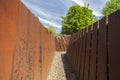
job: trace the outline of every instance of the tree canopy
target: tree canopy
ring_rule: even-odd
[[[92,10],[87,7],[90,5],[81,6],[77,5],[73,5],[75,6],[70,7],[66,15],[67,16],[62,16],[62,32],[60,33],[65,34],[72,34],[80,30],[85,28],[94,22],[93,17],[94,19],[92,12]]]
[[[120,0],[111,0],[107,2],[105,6],[102,10],[102,14],[106,16],[107,16],[112,13],[119,9],[120,9]]]
[[[54,26],[49,26],[48,28],[47,26],[47,30],[54,35],[56,35],[56,33],[57,35],[56,30]]]

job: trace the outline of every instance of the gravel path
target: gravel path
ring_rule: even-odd
[[[54,57],[52,65],[50,71],[48,75],[47,80],[77,80],[69,64],[67,60],[64,52],[58,52],[60,53],[56,53]]]

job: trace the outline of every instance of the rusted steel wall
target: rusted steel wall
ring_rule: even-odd
[[[109,16],[107,20],[106,21],[106,17],[105,17],[99,21],[95,23],[87,28],[80,31],[76,33],[71,36],[69,46],[66,54],[69,61],[74,71],[78,78],[78,80],[119,80],[120,78],[120,53],[119,47],[120,49],[120,35],[119,37],[120,29],[120,10],[119,10],[114,13],[110,15]]]
[[[57,52],[62,51],[66,51],[68,46],[69,46],[70,35],[65,35],[67,36],[56,36],[55,39],[56,50]]]
[[[0,0],[0,80],[46,80],[47,75],[53,58],[55,51],[55,45],[54,36],[49,33],[39,22],[39,21],[36,16],[34,16],[19,0],[15,0],[9,1],[11,0],[4,1],[6,0]]]

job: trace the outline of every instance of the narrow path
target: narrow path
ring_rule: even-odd
[[[60,52],[59,53],[57,52],[54,57],[52,65],[50,71],[48,75],[47,80],[77,80],[68,62],[65,54],[66,53]]]

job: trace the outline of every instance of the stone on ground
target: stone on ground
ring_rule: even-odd
[[[65,55],[65,53],[61,52],[57,53],[59,52],[57,52],[54,57],[51,67],[51,68],[48,75],[47,80],[77,80],[74,73],[73,72],[70,65],[69,64],[69,63]]]

